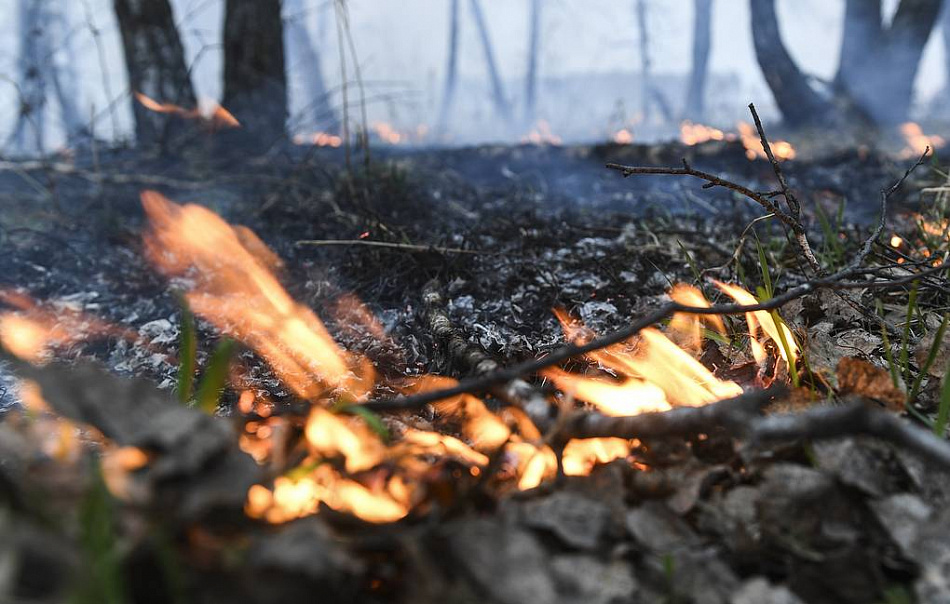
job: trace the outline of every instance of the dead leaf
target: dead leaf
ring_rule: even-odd
[[[855,394],[882,402],[890,410],[896,412],[903,412],[906,401],[906,397],[904,392],[894,386],[891,376],[886,370],[854,357],[844,357],[839,361],[836,372],[838,381],[838,394]]]

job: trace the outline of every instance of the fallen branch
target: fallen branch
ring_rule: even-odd
[[[374,247],[415,252],[426,252],[446,254],[490,255],[494,253],[476,250],[471,250],[459,248],[452,248],[429,245],[398,243],[355,239],[357,240],[301,240],[294,243],[298,246],[311,246],[315,247],[336,246],[359,246]]]

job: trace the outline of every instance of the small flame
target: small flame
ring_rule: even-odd
[[[764,363],[767,357],[763,343],[759,339],[759,332],[760,328],[765,334],[777,347],[782,359],[788,364],[789,360],[786,354],[785,347],[781,345],[782,335],[792,354],[797,358],[800,352],[793,335],[783,321],[779,327],[769,312],[762,310],[745,313],[750,336],[750,343],[755,360],[760,364]],[[754,305],[760,303],[750,292],[736,285],[715,281],[715,285],[737,303],[744,305]]]
[[[895,234],[891,236],[890,242],[890,246],[896,248],[900,248],[903,243],[903,239],[899,236]]]
[[[216,102],[211,100],[202,100],[199,107],[187,109],[172,103],[165,103],[157,101],[140,92],[134,92],[134,96],[139,103],[148,110],[158,113],[174,115],[187,120],[198,120],[212,132],[224,129],[237,128],[241,126],[240,122],[226,109]]]
[[[398,145],[404,140],[404,136],[391,125],[385,122],[375,122],[372,127],[377,136],[384,142],[391,145]]]
[[[337,148],[343,145],[343,140],[340,136],[324,132],[316,132],[309,135],[305,135],[299,134],[294,136],[293,142],[298,145],[303,145],[310,144],[315,146]]]
[[[547,145],[558,146],[562,144],[562,139],[558,135],[554,134],[549,123],[543,119],[539,119],[532,129],[520,139],[523,144],[540,145]]]
[[[929,148],[932,150],[944,146],[946,141],[942,137],[934,135],[926,135],[919,124],[912,122],[907,122],[900,125],[900,131],[906,142],[906,146],[900,155],[906,158],[915,158],[920,156]]]
[[[749,160],[764,159],[767,157],[759,136],[754,126],[746,122],[739,122],[737,126],[739,133],[739,137],[746,150],[746,155]],[[796,158],[796,152],[792,145],[788,142],[783,140],[777,140],[768,142],[776,159],[780,161],[785,160],[790,160]]]
[[[689,354],[656,329],[650,328],[641,331],[635,350],[631,350],[621,345],[613,345],[603,350],[590,353],[588,357],[622,378],[621,384],[615,384],[599,379],[575,375],[568,379],[560,372],[545,372],[558,386],[595,405],[605,413],[617,415],[633,415],[647,411],[665,410],[672,406],[701,406],[720,399],[741,394],[742,390],[735,382],[720,380]],[[564,312],[555,311],[568,339],[586,341],[592,336],[584,327],[573,324]]]
[[[727,135],[721,130],[686,120],[680,123],[680,140],[685,144],[691,146],[710,141],[721,141],[727,139]]]
[[[632,131],[626,128],[622,128],[613,134],[611,138],[612,142],[616,144],[623,145],[627,145],[633,143],[634,137]]]
[[[721,317],[717,315],[700,315],[688,313],[675,313],[669,326],[672,339],[692,352],[696,353],[700,352],[702,341],[702,327],[704,323],[722,335],[726,333],[725,325]],[[669,294],[673,301],[688,306],[708,308],[710,304],[699,289],[690,285],[680,283],[673,286]]]

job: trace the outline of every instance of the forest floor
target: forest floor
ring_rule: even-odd
[[[723,301],[709,277],[782,292],[808,278],[797,249],[775,221],[757,221],[763,209],[723,188],[704,189],[686,176],[623,176],[603,164],[679,166],[683,157],[696,167],[765,192],[776,188],[768,161],[749,161],[737,142],[696,145],[519,146],[440,150],[377,150],[368,168],[357,155],[348,173],[340,150],[292,147],[250,160],[203,148],[176,160],[117,150],[42,163],[6,162],[0,171],[0,281],[7,306],[94,317],[111,328],[90,343],[61,338],[56,357],[70,362],[30,371],[13,362],[0,375],[0,410],[11,408],[0,423],[0,531],[14,537],[0,545],[0,590],[24,601],[147,602],[310,601],[318,592],[341,601],[643,602],[950,602],[950,476],[903,449],[862,435],[753,446],[715,431],[638,443],[629,457],[595,467],[589,476],[559,477],[525,492],[460,476],[458,464],[433,462],[428,495],[403,521],[375,525],[324,506],[318,515],[274,526],[243,515],[248,486],[262,478],[229,429],[246,430],[237,390],[225,389],[217,413],[235,421],[215,423],[195,409],[166,407],[179,378],[182,310],[174,289],[146,260],[141,190],[155,189],[175,201],[199,204],[253,231],[282,259],[281,280],[294,300],[315,310],[342,347],[369,358],[386,384],[428,373],[464,378],[470,371],[437,340],[423,292],[438,288],[444,313],[465,341],[505,366],[549,353],[566,342],[552,309],[563,309],[597,333],[609,333],[661,305],[675,282],[699,285],[711,301]],[[850,388],[899,412],[907,405],[911,422],[934,422],[949,351],[932,344],[948,302],[941,275],[913,287],[818,293],[791,302],[778,311],[804,349],[803,387],[775,403],[783,409],[835,403],[846,394],[840,359],[858,359],[897,385]],[[818,257],[829,271],[846,265],[876,222],[881,189],[892,185],[914,161],[863,148],[785,162],[784,169],[800,199]],[[40,382],[48,406],[118,443],[147,450],[150,462],[127,480],[150,487],[134,504],[115,496],[111,473],[104,490],[92,455],[67,456],[34,411],[18,411],[14,369]],[[899,269],[922,253],[945,259],[947,237],[928,238],[926,226],[944,221],[942,206],[925,189],[945,182],[934,166],[920,167],[891,199],[888,227],[867,262]],[[749,354],[741,316],[728,323],[728,335],[704,341],[700,360],[720,378],[761,387],[764,374]],[[294,409],[300,398],[249,350],[237,355],[248,380],[280,409]],[[385,331],[372,337],[335,309],[352,294],[364,302]],[[198,321],[198,367],[208,368],[221,335],[211,323]],[[381,417],[390,432],[434,423],[433,409]],[[94,359],[120,380],[85,366],[82,359]],[[161,390],[122,380],[130,376],[147,378]],[[554,398],[544,379],[525,377]],[[897,330],[885,342],[880,321]],[[395,395],[392,386],[374,392],[376,398]],[[92,437],[83,449],[102,448]],[[906,395],[922,375],[912,401]]]

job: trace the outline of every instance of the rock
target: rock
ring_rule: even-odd
[[[618,560],[605,563],[587,555],[568,554],[554,557],[551,563],[551,568],[563,602],[582,604],[610,604],[630,601],[635,596],[637,585],[629,564]]]
[[[901,551],[904,556],[911,560],[920,561],[915,559],[915,546],[921,530],[926,529],[933,511],[927,504],[916,495],[904,493],[892,496],[882,500],[870,502],[870,506],[881,525]]]
[[[674,550],[697,546],[699,538],[686,523],[672,512],[665,504],[653,501],[644,504],[628,513],[627,518],[627,529],[637,542],[656,553],[668,553]]]
[[[730,599],[730,604],[802,604],[801,600],[784,586],[772,586],[766,578],[756,577],[746,581],[733,595]]]
[[[882,497],[899,492],[904,489],[909,479],[893,453],[892,448],[876,440],[860,438],[840,438],[842,439],[821,441],[813,443],[813,449],[818,467],[834,475],[841,483],[857,489],[872,497]]]
[[[579,494],[567,491],[561,491],[547,497],[528,501],[522,507],[522,523],[532,528],[549,532],[555,535],[564,543],[573,548],[589,551],[597,549],[609,521],[610,511],[606,505]]]
[[[547,555],[536,537],[525,530],[488,518],[460,520],[446,524],[442,532],[446,536],[453,562],[477,588],[478,592],[488,595],[488,601],[504,604],[522,604],[526,602],[556,602],[557,594]]]

